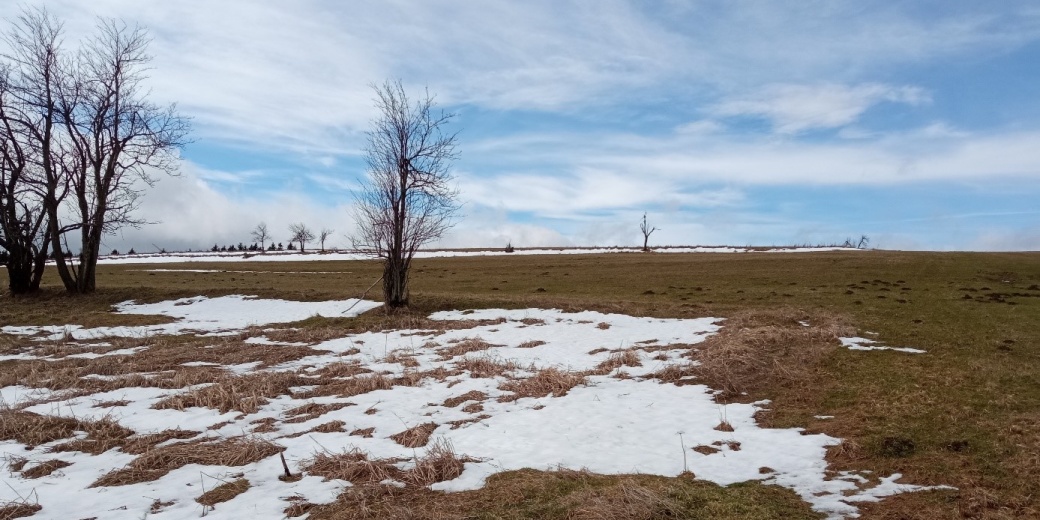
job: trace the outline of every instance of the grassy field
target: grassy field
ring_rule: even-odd
[[[663,317],[731,317],[782,310],[791,315],[826,315],[873,333],[886,344],[926,349],[929,354],[916,356],[892,352],[856,352],[833,347],[807,359],[795,346],[762,345],[762,357],[797,370],[772,370],[734,383],[750,394],[743,399],[773,399],[774,405],[760,420],[770,426],[797,426],[847,440],[829,456],[834,468],[869,469],[879,474],[902,473],[910,483],[955,486],[959,490],[904,494],[863,506],[864,518],[1040,518],[1040,254],[907,253],[866,251],[799,254],[631,254],[450,258],[415,261],[412,284],[414,316],[437,310],[490,307],[586,309]],[[634,518],[774,518],[813,517],[793,493],[757,484],[721,488],[688,480],[522,471],[496,476],[485,490],[449,496],[385,496],[373,501],[375,511],[392,516],[410,504],[431,518],[446,511],[472,518],[599,518],[594,511],[629,511]],[[44,294],[34,298],[0,297],[0,325],[151,323],[157,318],[112,316],[108,306],[127,299],[154,301],[193,295],[252,294],[304,300],[355,298],[379,277],[379,264],[372,262],[239,263],[100,266],[97,295],[64,297],[49,277]],[[391,321],[375,312],[356,320],[309,319],[303,326],[315,330],[372,328]],[[156,272],[151,269],[204,269],[222,272]],[[336,517],[344,512],[315,510],[315,517]]]

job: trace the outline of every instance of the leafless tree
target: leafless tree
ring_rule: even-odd
[[[7,260],[10,290],[15,293],[33,292],[38,289],[44,268],[49,245],[58,234],[75,228],[70,226],[64,228],[48,219],[50,206],[58,206],[68,192],[58,131],[58,95],[63,77],[61,58],[62,25],[43,9],[26,9],[13,22],[3,37],[9,51],[0,56],[0,182],[0,246],[9,252]]]
[[[320,243],[321,251],[323,254],[325,251],[325,243],[328,238],[334,233],[334,230],[326,228],[323,228],[319,234],[318,239]]]
[[[267,239],[271,238],[269,234],[268,227],[265,222],[261,222],[251,233],[252,238],[260,243],[260,251],[265,253],[265,243]]]
[[[434,111],[434,100],[427,92],[413,103],[409,99],[400,81],[387,81],[383,85],[374,87],[379,115],[368,134],[368,141],[365,152],[368,169],[368,182],[357,196],[356,213],[359,231],[352,239],[355,248],[378,256],[385,261],[382,280],[385,305],[391,310],[407,305],[409,298],[408,276],[412,259],[419,247],[441,237],[453,224],[453,219],[459,208],[457,189],[452,186],[451,163],[456,157],[457,134],[444,132],[454,114]]]
[[[644,237],[643,252],[649,252],[648,242],[650,235],[658,229],[655,227],[651,227],[648,225],[646,212],[644,212],[643,218],[640,227],[640,229]]]
[[[310,241],[313,241],[315,238],[314,234],[302,223],[298,223],[290,225],[290,231],[291,235],[290,242],[295,242],[299,243],[301,253],[305,253],[305,244]]]
[[[85,293],[94,291],[96,266],[102,239],[105,235],[124,227],[138,227],[145,223],[132,216],[144,186],[153,186],[156,173],[176,174],[178,165],[177,152],[183,144],[189,128],[189,121],[177,114],[175,105],[159,106],[147,100],[148,91],[143,88],[144,72],[152,57],[145,52],[150,41],[144,29],[109,20],[99,22],[95,36],[83,46],[61,87],[60,118],[67,142],[69,178],[73,196],[72,206],[80,237],[81,251],[78,264],[57,260],[58,271],[67,291]],[[50,218],[56,222],[59,217],[56,208],[48,208],[53,211]]]

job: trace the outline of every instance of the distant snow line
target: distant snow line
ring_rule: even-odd
[[[644,377],[653,371],[682,360],[688,348],[660,350],[669,344],[697,344],[720,329],[718,319],[656,319],[588,311],[576,313],[540,309],[486,310],[439,312],[429,317],[436,320],[506,320],[497,324],[440,332],[405,330],[350,335],[311,346],[321,353],[260,371],[314,371],[333,363],[357,361],[370,370],[396,376],[408,370],[403,364],[386,361],[389,353],[403,353],[419,364],[414,370],[453,368],[463,357],[444,360],[438,351],[418,346],[428,341],[443,344],[476,336],[497,347],[466,355],[516,361],[518,365],[579,371],[591,369],[622,348],[630,347],[642,365],[622,367],[631,379],[594,375],[562,397],[527,398],[500,403],[502,378],[475,378],[466,373],[441,380],[426,379],[417,387],[393,387],[343,399],[335,397],[297,398],[287,394],[271,400],[258,413],[242,417],[209,409],[152,410],[153,403],[183,390],[132,388],[29,407],[29,411],[88,419],[107,415],[142,435],[175,427],[202,431],[213,439],[239,435],[255,426],[252,421],[267,418],[284,421],[284,411],[310,403],[325,404],[348,402],[353,404],[299,424],[280,423],[278,432],[254,434],[286,446],[287,456],[295,467],[317,449],[335,452],[356,447],[376,458],[413,458],[415,453],[388,438],[411,425],[432,421],[438,425],[433,436],[450,442],[459,452],[482,460],[467,463],[461,477],[432,487],[449,491],[480,488],[490,474],[513,469],[585,468],[601,474],[644,473],[674,476],[688,469],[702,479],[726,485],[755,479],[793,489],[816,510],[835,518],[859,516],[855,504],[898,493],[935,488],[896,483],[899,474],[881,479],[875,487],[859,487],[870,480],[858,473],[829,471],[824,457],[828,448],[841,440],[822,434],[803,435],[803,430],[759,428],[753,415],[769,403],[718,405],[710,389],[702,385],[675,386]],[[11,491],[0,489],[0,502],[44,484],[61,484],[63,493],[40,496],[47,516],[57,517],[105,511],[106,518],[139,518],[155,497],[178,499],[163,515],[169,518],[198,517],[194,487],[201,467],[177,469],[157,481],[113,488],[86,488],[100,474],[128,463],[133,457],[113,450],[97,457],[75,452],[45,455],[75,464],[39,481],[13,478]],[[285,504],[276,498],[297,492],[314,503],[331,502],[343,484],[309,476],[297,483],[279,483],[280,464],[276,457],[239,468],[204,467],[206,475],[244,473],[254,487],[209,514],[216,518],[249,510],[262,517],[278,517]],[[451,429],[450,422],[473,420],[474,414],[441,403],[473,391],[486,393],[481,413],[491,417]],[[340,420],[354,428],[375,428],[372,439],[333,433],[313,433],[290,439],[281,436],[305,431],[332,420]],[[144,313],[178,310],[187,318],[216,300],[200,297],[153,304]],[[245,313],[266,300],[224,296],[223,307]],[[40,395],[22,387],[4,387],[0,398],[11,404]],[[680,434],[686,448],[717,445],[720,451],[710,455],[690,451],[686,468],[677,447]],[[0,442],[0,454],[27,456],[25,447],[10,441]],[[129,406],[106,409],[94,408],[96,402],[131,399]],[[734,426],[733,433],[714,430],[721,416]],[[255,365],[227,367],[238,373],[255,370]],[[773,468],[773,474],[760,474],[761,467]],[[112,509],[125,504],[124,514]],[[515,376],[531,375],[522,369]],[[207,428],[228,422],[217,430]]]
[[[100,264],[134,264],[196,262],[265,262],[325,261],[362,260],[373,259],[372,255],[342,252],[328,253],[310,253],[304,254],[288,252],[248,253],[229,253],[196,252],[192,253],[159,253],[112,256],[104,256],[98,259]],[[418,251],[416,258],[433,258],[487,256],[558,255],[624,253],[642,253],[641,248],[618,248],[528,249],[519,249],[512,253],[507,253],[501,249],[455,251],[451,250]],[[653,249],[653,253],[749,253],[753,252],[774,253],[805,253],[835,251],[851,251],[856,249],[837,247],[807,248],[778,248],[768,249],[721,247],[662,247]]]

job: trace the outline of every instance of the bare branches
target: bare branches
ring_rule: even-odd
[[[412,104],[399,81],[388,81],[380,86],[374,86],[380,117],[372,122],[373,128],[368,133],[366,156],[369,177],[367,186],[357,196],[356,215],[360,230],[352,239],[355,248],[377,255],[385,260],[384,299],[389,307],[406,305],[408,297],[407,280],[409,264],[420,246],[440,238],[454,223],[453,219],[459,208],[457,189],[452,185],[451,164],[457,157],[456,149],[457,134],[444,132],[454,114],[434,111],[434,100],[427,92]]]
[[[261,222],[251,233],[251,237],[256,241],[260,243],[260,252],[266,252],[265,246],[265,242],[270,238],[271,238],[268,230],[267,223]]]
[[[305,252],[305,245],[306,243],[314,240],[315,235],[302,223],[291,224],[289,229],[291,234],[290,242],[294,242],[299,243],[301,253]]]
[[[640,227],[640,229],[644,237],[643,252],[649,252],[650,250],[648,246],[648,240],[650,236],[658,228],[649,226],[647,220],[647,214],[644,212],[643,218]]]
[[[334,230],[327,228],[323,228],[320,232],[318,238],[320,244],[321,252],[324,253],[325,251],[325,243],[327,239],[331,237],[334,232]]]

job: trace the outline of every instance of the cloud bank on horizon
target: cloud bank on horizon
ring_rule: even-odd
[[[660,229],[651,240],[662,245],[769,245],[837,242],[866,233],[877,247],[919,249],[1040,250],[1040,108],[1035,86],[1040,75],[1040,8],[1028,1],[987,4],[966,1],[745,3],[741,2],[535,2],[412,0],[364,3],[184,0],[180,2],[33,0],[65,21],[69,42],[90,31],[95,16],[116,17],[146,27],[153,38],[150,86],[156,101],[177,102],[182,113],[194,118],[194,142],[184,150],[182,176],[163,179],[145,197],[140,216],[157,224],[109,237],[107,247],[187,249],[249,241],[249,230],[266,220],[277,241],[287,242],[290,222],[335,229],[334,244],[347,245],[352,195],[364,173],[364,133],[374,115],[372,84],[399,77],[413,93],[427,86],[444,109],[457,113],[461,157],[455,169],[465,206],[457,227],[439,245],[472,247],[633,245],[641,241],[637,223],[644,210]]]

